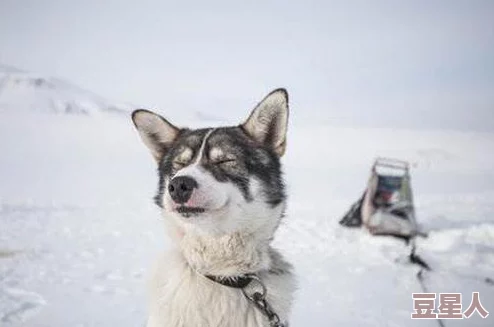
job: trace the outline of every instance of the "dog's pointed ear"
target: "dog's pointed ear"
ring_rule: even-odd
[[[286,136],[289,112],[288,101],[288,92],[284,89],[276,89],[266,96],[255,108],[247,120],[241,126],[251,137],[260,143],[269,147],[280,157],[284,154],[286,145]]]
[[[132,112],[132,119],[144,143],[150,150],[153,156],[158,163],[161,160],[176,138],[179,132],[179,129],[170,123],[164,118],[157,114],[147,110],[139,109]]]

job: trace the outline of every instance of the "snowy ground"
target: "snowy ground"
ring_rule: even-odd
[[[439,326],[435,320],[419,321],[410,319],[413,292],[422,292],[415,276],[417,268],[402,261],[408,251],[403,244],[393,239],[371,237],[362,231],[341,228],[337,222],[364,189],[372,159],[378,155],[395,157],[411,161],[414,165],[412,176],[418,219],[430,233],[430,237],[419,242],[419,253],[431,264],[434,271],[426,275],[426,283],[431,292],[462,292],[465,309],[470,302],[472,291],[479,291],[482,303],[491,314],[486,320],[477,315],[467,320],[445,321],[446,326],[494,326],[494,285],[484,282],[485,277],[494,277],[494,134],[429,131],[336,128],[328,126],[301,126],[291,121],[287,156],[283,159],[290,193],[288,214],[277,235],[275,243],[296,266],[300,286],[290,326]],[[0,325],[34,327],[141,326],[146,319],[145,276],[154,256],[167,245],[158,212],[151,200],[157,182],[152,159],[134,131],[129,118],[116,115],[80,116],[0,112]]]

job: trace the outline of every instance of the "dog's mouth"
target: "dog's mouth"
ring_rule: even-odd
[[[205,212],[205,209],[201,207],[193,207],[185,206],[181,206],[176,208],[176,211],[185,217],[195,216]]]

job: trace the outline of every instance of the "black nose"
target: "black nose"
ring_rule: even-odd
[[[194,188],[197,188],[197,182],[192,178],[188,176],[179,176],[172,179],[168,186],[168,190],[171,197],[176,203],[183,203],[187,202],[190,198],[192,194]]]

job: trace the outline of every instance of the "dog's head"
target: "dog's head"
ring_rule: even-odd
[[[164,213],[184,229],[196,229],[209,234],[228,234],[242,230],[257,230],[261,228],[275,229],[283,213],[285,205],[285,192],[280,167],[280,158],[285,152],[288,115],[288,95],[284,89],[277,89],[264,98],[254,109],[247,120],[240,126],[198,129],[178,128],[159,115],[146,110],[137,110],[133,112],[132,119],[142,139],[151,152],[158,165],[159,177],[159,186],[155,201],[163,209]]]

